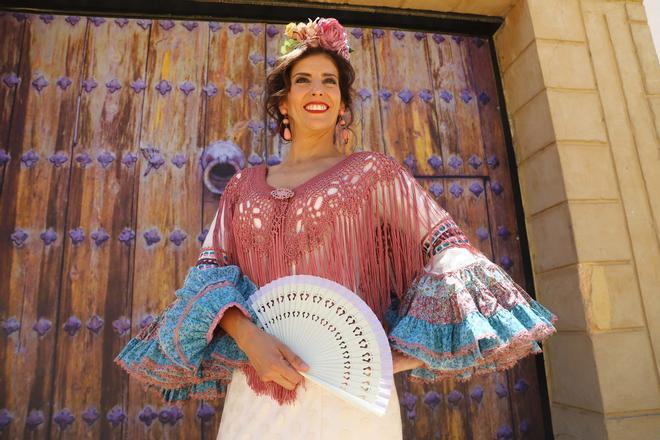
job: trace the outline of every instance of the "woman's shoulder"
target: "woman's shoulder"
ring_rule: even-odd
[[[223,194],[226,194],[226,197],[235,198],[239,192],[240,194],[241,188],[253,177],[251,177],[255,170],[255,167],[247,167],[240,169],[231,176],[227,182],[224,188]]]
[[[409,172],[406,167],[399,162],[396,158],[385,152],[374,150],[361,150],[352,154],[358,154],[363,158],[365,162],[368,162],[368,166],[365,165],[365,169],[369,169],[371,173],[376,173],[381,178],[385,179],[392,178],[396,176],[401,176],[401,174]]]
[[[382,168],[398,168],[403,167],[396,158],[384,152],[376,150],[361,150],[353,152],[349,156],[355,156],[369,162],[369,161],[373,162],[378,165]]]
[[[385,159],[390,158],[392,157],[383,152],[376,150],[371,150],[359,149],[349,154],[352,156],[354,155],[358,157],[363,156],[361,157],[366,157],[380,159]]]
[[[377,160],[384,163],[391,164],[395,164],[401,166],[399,162],[396,158],[389,154],[385,152],[377,150],[360,150],[355,152],[351,154],[357,154],[362,155],[369,158]]]

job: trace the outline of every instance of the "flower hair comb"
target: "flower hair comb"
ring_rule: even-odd
[[[310,47],[321,47],[338,53],[348,61],[350,53],[354,51],[349,45],[348,39],[345,31],[342,25],[334,18],[321,18],[317,17],[313,22],[310,18],[307,23],[299,22],[300,23],[291,22],[286,26],[285,33],[286,39],[280,49],[280,53],[284,55],[301,46],[306,45]]]

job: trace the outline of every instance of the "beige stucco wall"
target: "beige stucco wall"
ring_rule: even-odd
[[[495,37],[519,173],[538,299],[559,315],[558,333],[544,345],[554,431],[556,439],[660,439],[660,71],[642,1],[568,0],[337,0],[325,2],[504,16],[506,21]]]

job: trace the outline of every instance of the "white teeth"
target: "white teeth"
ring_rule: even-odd
[[[317,105],[313,104],[305,107],[306,109],[311,110],[317,110],[322,111],[327,109],[328,107],[324,105]]]

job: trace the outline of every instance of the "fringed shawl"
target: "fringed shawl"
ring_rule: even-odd
[[[403,166],[384,153],[363,151],[355,153],[295,188],[293,197],[283,200],[271,196],[273,188],[266,181],[268,169],[263,165],[245,169],[234,175],[226,187],[220,202],[213,243],[216,255],[224,255],[224,264],[237,264],[259,287],[282,276],[296,274],[312,274],[333,280],[356,292],[372,309],[382,322],[393,292],[399,297],[427,263],[430,246],[423,243],[434,226],[448,219],[447,212],[434,202]]]
[[[243,170],[232,177],[220,201],[218,213],[221,219],[213,229],[213,247],[222,264],[236,264],[259,286],[286,275],[311,274],[331,279],[354,291],[372,308],[388,335],[392,349],[423,361],[423,365],[412,370],[410,378],[433,383],[448,378],[467,381],[471,376],[509,368],[523,357],[543,351],[538,344],[556,331],[557,316],[523,290],[504,269],[491,261],[471,244],[458,225],[401,164],[383,152],[356,152],[295,188],[293,198],[280,200],[270,194],[275,189],[266,182],[268,168],[264,165]]]

